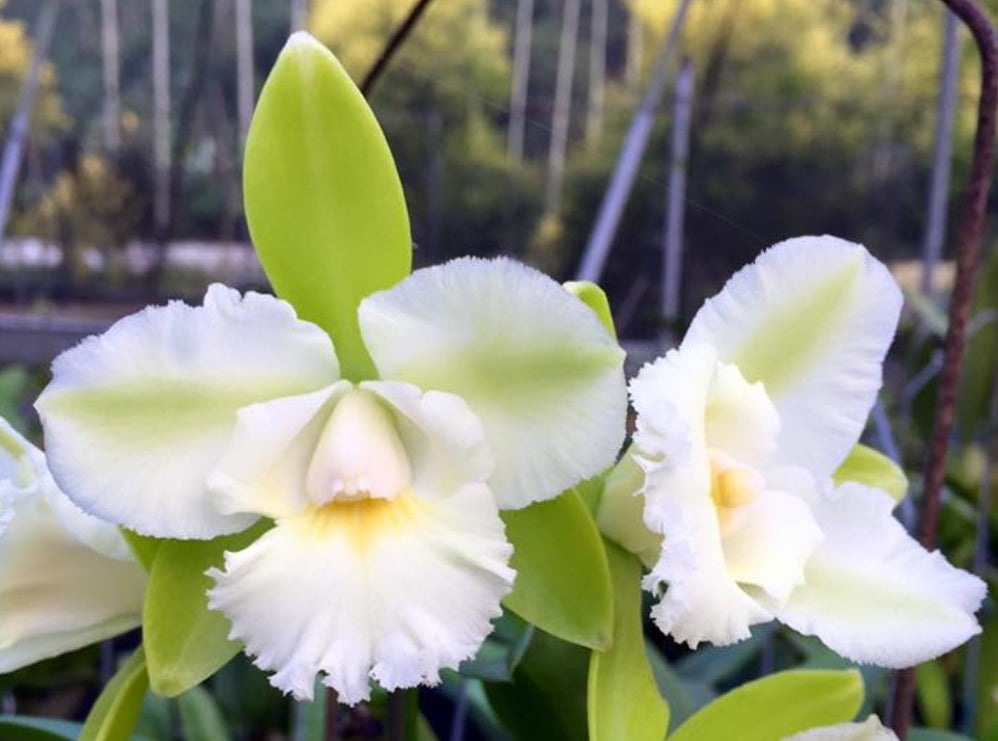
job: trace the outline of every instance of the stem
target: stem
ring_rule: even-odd
[[[390,61],[409,35],[418,21],[433,0],[418,0],[411,9],[408,15],[389,40],[381,53],[365,76],[360,86],[361,91],[365,97],[369,97],[373,87]]]
[[[946,333],[943,366],[938,383],[938,399],[934,415],[932,439],[925,471],[920,531],[920,540],[928,550],[935,546],[946,455],[954,423],[956,397],[966,341],[966,328],[969,317],[993,167],[998,99],[998,44],[993,27],[984,13],[972,0],[941,0],[971,30],[981,57],[981,89],[970,179],[956,252],[956,277],[949,307],[949,325]],[[915,685],[913,668],[898,673],[890,722],[891,726],[900,739],[906,740],[913,702]]]

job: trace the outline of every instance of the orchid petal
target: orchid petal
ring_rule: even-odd
[[[202,307],[193,308],[177,302],[126,317],[101,336],[92,337],[58,357],[53,366],[53,380],[36,403],[46,432],[49,464],[61,488],[83,509],[143,534],[165,537],[204,538],[241,530],[255,518],[248,515],[225,515],[217,509],[204,483],[207,475],[227,448],[235,428],[237,410],[251,403],[325,388],[338,378],[338,365],[329,339],[318,327],[298,320],[289,304],[272,297],[251,293],[244,296],[217,284],[209,289]]]
[[[805,500],[785,492],[770,490],[763,493],[754,501],[738,510],[737,522],[722,540],[729,573],[741,585],[758,587],[780,603],[784,602],[792,591],[804,581],[804,564],[823,538]]]
[[[694,319],[683,343],[709,343],[718,349],[720,361],[736,365],[748,381],[763,383],[780,416],[779,455],[782,462],[808,467],[818,478],[831,474],[857,442],[881,384],[881,364],[895,333],[903,295],[888,271],[862,247],[830,236],[795,238],[775,245],[733,276],[720,293],[706,302]]]
[[[645,500],[643,495],[644,483],[644,472],[635,458],[633,451],[628,451],[607,477],[600,499],[596,515],[597,524],[602,534],[638,557],[646,567],[651,568],[658,559],[661,550],[662,536],[649,530],[643,519]]]
[[[667,582],[668,588],[651,615],[662,631],[694,647],[704,640],[721,645],[748,638],[750,625],[772,619],[772,615],[739,587],[727,571],[717,512],[711,498],[711,469],[705,442],[704,408],[716,364],[716,355],[711,347],[688,345],[644,367],[631,385],[632,401],[639,416],[635,442],[645,473],[646,524],[664,537],[660,558],[643,584],[654,592]]]
[[[891,731],[883,726],[877,716],[870,716],[864,723],[841,724],[812,729],[784,739],[783,741],[897,741],[897,736]]]
[[[596,316],[584,303],[542,274],[512,261],[464,258],[436,267],[419,270],[391,289],[368,297],[359,308],[362,335],[383,379],[407,381],[422,388],[450,392],[463,398],[483,423],[496,467],[489,482],[502,508],[517,508],[558,495],[565,489],[610,467],[623,443],[626,406],[622,351]]]
[[[885,492],[849,482],[827,494],[815,509],[815,516],[826,538],[807,563],[804,585],[796,589],[776,617],[799,632],[816,636],[839,654],[854,661],[898,669],[926,661],[951,650],[981,631],[974,615],[985,595],[985,585],[980,579],[950,565],[938,551],[929,552],[922,548],[892,515],[893,501]]]
[[[515,573],[507,566],[511,552],[491,494],[485,485],[472,483],[446,497],[428,500],[407,492],[391,500],[373,499],[330,505],[281,522],[244,551],[226,554],[225,569],[208,572],[217,584],[209,593],[209,606],[223,611],[232,620],[231,638],[243,641],[258,667],[273,672],[271,684],[301,699],[311,699],[316,673],[326,673],[325,684],[338,692],[341,701],[351,705],[368,698],[372,679],[388,690],[439,681],[439,672],[473,656],[491,629],[491,620],[501,614],[500,600],[510,589]]]
[[[238,411],[236,424],[228,449],[207,477],[207,486],[215,493],[218,510],[228,515],[252,513],[272,518],[289,517],[299,512],[309,503],[305,485],[307,473],[318,442],[333,406],[353,385],[347,381],[340,381],[324,389],[304,394],[266,401],[244,407]]]
[[[57,490],[44,469],[36,479],[22,482],[21,494],[13,500],[8,526],[0,535],[0,615],[0,674],[97,642],[140,624],[146,574],[131,558],[117,529],[80,512]],[[9,442],[12,431],[4,422],[2,432]],[[25,441],[25,450],[39,452]],[[59,506],[58,516],[52,505]]]

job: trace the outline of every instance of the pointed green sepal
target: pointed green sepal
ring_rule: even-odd
[[[91,710],[79,736],[79,741],[130,741],[141,710],[142,704],[149,687],[149,680],[144,649],[140,646],[122,665],[104,689]]]
[[[566,641],[591,648],[604,649],[611,645],[613,630],[613,595],[607,558],[602,539],[584,502],[576,490],[569,490],[553,500],[533,504],[525,509],[501,512],[508,538],[515,548],[511,564],[518,571],[513,590],[504,600],[504,605],[524,619],[545,631]]]
[[[889,494],[896,501],[901,501],[908,492],[908,479],[904,472],[895,462],[885,455],[864,445],[856,445],[832,476],[837,486],[847,482],[854,482],[882,490]]]
[[[639,559],[608,541],[605,545],[614,592],[615,614],[612,646],[603,652],[593,650],[589,664],[587,709],[590,741],[614,741],[618,739],[633,741],[662,741],[669,726],[669,704],[660,695],[645,649],[642,614],[641,581],[642,568]]]
[[[247,221],[259,257],[276,292],[295,307],[300,317],[324,328],[332,336],[344,375],[352,381],[374,376],[374,369],[361,338],[355,311],[366,295],[389,287],[408,274],[411,266],[411,239],[403,191],[388,144],[370,108],[342,66],[326,48],[306,33],[296,33],[288,40],[264,86],[249,130],[244,163],[244,193]]]

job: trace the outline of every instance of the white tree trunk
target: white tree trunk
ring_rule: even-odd
[[[672,139],[672,146],[669,176],[665,235],[663,243],[662,314],[669,328],[678,317],[680,305],[684,212],[691,115],[694,91],[694,73],[692,63],[687,59],[683,64],[676,79]]]
[[[0,167],[0,244],[3,241],[17,177],[23,155],[25,141],[29,130],[30,116],[33,107],[42,66],[46,58],[55,24],[61,4],[61,0],[47,0],[38,19],[33,41],[33,53],[16,108],[10,122]]]
[[[120,148],[120,70],[119,25],[117,7],[117,0],[101,0],[101,34],[104,98],[103,121],[104,145],[107,152],[112,155],[116,155]]]
[[[518,0],[514,41],[513,70],[509,126],[507,137],[508,156],[515,161],[520,161],[523,156],[528,86],[530,63],[534,0]]]
[[[154,196],[153,200],[154,224],[157,234],[161,236],[166,234],[170,217],[170,144],[171,136],[170,117],[171,111],[169,49],[169,0],[152,0],[152,36],[153,112]]]
[[[244,152],[253,109],[255,89],[255,74],[254,70],[252,5],[251,0],[235,0],[236,47],[237,69],[237,100],[240,152]]]
[[[556,213],[559,207],[563,183],[570,119],[571,101],[581,0],[565,0],[564,5],[558,59],[555,95],[553,107],[548,163],[548,174],[545,204],[545,209],[548,214]]]
[[[589,93],[586,126],[586,141],[591,146],[597,144],[602,137],[605,90],[605,74],[608,16],[608,0],[593,0],[591,11],[590,55],[589,64]]]
[[[643,156],[652,130],[655,115],[664,95],[669,69],[691,0],[681,0],[668,32],[663,42],[648,85],[632,121],[597,217],[596,223],[586,245],[577,279],[594,282],[598,281],[608,256],[616,230]]]
[[[941,256],[946,230],[952,154],[952,142],[959,72],[960,45],[958,36],[959,28],[956,16],[947,10],[945,14],[945,27],[932,169],[927,227],[924,240],[921,285],[923,292],[932,299],[935,295],[934,272]]]

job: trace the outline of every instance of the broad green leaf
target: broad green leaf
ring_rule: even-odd
[[[90,712],[79,736],[79,741],[130,741],[149,685],[144,649],[140,646],[121,666],[109,683],[104,688]]]
[[[745,684],[720,697],[691,717],[670,737],[670,741],[726,741],[737,738],[741,741],[776,741],[812,728],[852,721],[863,700],[863,684],[859,671],[817,671],[799,670],[783,672]]]
[[[485,682],[485,688],[490,704],[502,723],[517,741],[587,741],[586,690],[589,650],[558,639],[539,630],[514,674],[512,682]]]
[[[566,289],[585,303],[595,313],[612,337],[616,338],[616,332],[610,307],[605,293],[599,285],[586,281],[571,281],[564,284]]]
[[[605,543],[614,593],[614,626],[612,646],[604,652],[592,651],[588,679],[588,724],[590,741],[616,741],[623,738],[632,741],[662,741],[669,726],[669,707],[660,694],[645,651],[640,580],[642,572],[641,563],[636,557],[611,543]]]
[[[224,551],[238,551],[256,540],[271,524],[262,522],[242,533],[206,541],[162,540],[150,573],[143,614],[143,632],[151,686],[156,693],[168,697],[179,695],[213,674],[240,651],[240,644],[228,640],[229,622],[223,614],[208,609],[206,594],[212,583],[205,573],[209,568],[222,566]]]
[[[602,539],[588,510],[577,491],[569,490],[553,500],[537,503],[521,510],[501,512],[508,538],[515,548],[511,563],[518,573],[513,590],[504,601],[505,606],[539,628],[564,640],[592,648],[606,648],[611,644],[613,625],[613,602],[608,563]]]
[[[178,703],[183,730],[183,736],[186,741],[227,741],[232,738],[226,728],[226,724],[219,709],[211,695],[203,687],[197,686],[179,696]]]
[[[908,486],[907,477],[902,469],[886,455],[864,445],[858,444],[852,450],[833,475],[835,484],[840,485],[849,481],[858,483],[885,491],[896,501],[900,501],[907,494]]]
[[[952,708],[947,677],[938,663],[929,661],[919,665],[915,668],[916,680],[917,698],[922,717],[928,726],[935,728],[950,728],[952,720]]]
[[[74,741],[78,739],[81,728],[80,724],[45,718],[38,718],[23,716],[1,715],[0,720],[0,739],[15,741]]]
[[[365,100],[335,57],[314,38],[300,32],[291,36],[264,85],[250,128],[246,147],[243,182],[246,214],[253,242],[266,272],[277,293],[294,305],[300,317],[324,328],[332,337],[345,377],[356,381],[376,374],[361,338],[355,310],[366,295],[389,287],[408,274],[411,264],[411,237],[401,184],[386,139]]]
[[[122,535],[140,564],[147,572],[151,571],[153,562],[154,561],[162,539],[142,535],[121,526],[119,529]]]

